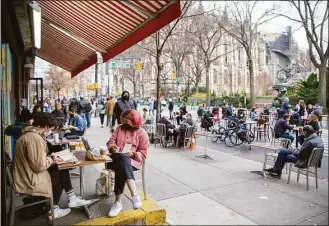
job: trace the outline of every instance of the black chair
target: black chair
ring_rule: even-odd
[[[11,172],[9,167],[7,165],[6,167],[6,173],[8,184],[10,188],[11,192],[10,199],[10,211],[9,209],[10,215],[10,221],[9,225],[11,226],[14,225],[15,213],[16,212],[21,209],[27,208],[33,206],[43,203],[47,203],[48,202],[51,208],[52,218],[52,225],[54,225],[54,210],[53,199],[51,198],[46,198],[46,197],[43,199],[42,200],[27,204],[19,205],[18,207],[17,202],[22,200],[25,198],[30,197],[34,197],[29,195],[16,193],[13,188],[13,180]]]

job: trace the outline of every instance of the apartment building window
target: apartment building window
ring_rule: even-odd
[[[241,74],[242,73],[238,72],[238,83],[237,81],[239,87],[241,84]]]
[[[216,84],[217,84],[218,74],[216,69],[213,69],[213,83]]]
[[[250,86],[250,80],[249,71],[247,74],[247,86]]]

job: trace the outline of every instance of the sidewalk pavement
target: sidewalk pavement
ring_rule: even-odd
[[[151,143],[148,153],[146,165],[146,183],[148,194],[167,210],[167,223],[172,224],[200,224],[204,225],[211,224],[223,225],[234,224],[249,225],[256,224],[267,225],[271,224],[328,225],[328,182],[319,180],[319,189],[315,189],[315,180],[310,177],[310,190],[306,191],[306,178],[302,175],[298,184],[296,180],[296,173],[292,173],[290,184],[287,184],[287,175],[283,174],[281,179],[271,178],[265,179],[261,176],[250,172],[260,170],[263,164],[226,153],[211,150],[207,152],[214,160],[199,159],[194,156],[204,154],[203,147],[199,147],[196,151],[155,147]],[[92,147],[98,148],[106,143],[110,136],[108,128],[100,128],[98,120],[93,119],[92,126],[85,135]],[[137,186],[142,189],[140,176],[136,176]]]

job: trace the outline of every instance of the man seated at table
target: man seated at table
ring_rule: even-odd
[[[167,133],[166,139],[168,140],[170,136],[174,135],[172,134],[174,133],[169,130],[170,129],[174,129],[175,127],[175,125],[174,125],[169,121],[167,116],[164,116],[160,118],[158,122],[159,123],[164,124],[166,127],[166,135]]]
[[[306,125],[310,125],[318,135],[320,129],[317,116],[312,114],[310,114],[307,119],[307,121]],[[297,140],[301,146],[303,144],[305,139],[305,136],[302,129],[300,132],[300,134],[297,138]]]
[[[180,148],[180,147],[184,145],[185,132],[186,132],[188,126],[192,126],[194,125],[191,114],[189,113],[186,114],[186,119],[183,121],[179,127],[180,128],[175,128],[173,132],[174,140],[174,142],[176,145],[178,136],[179,136],[179,143],[178,147]],[[180,136],[178,135],[182,135]]]
[[[268,105],[265,105],[261,113],[261,115],[269,115],[270,114],[269,109],[267,106]]]
[[[86,123],[84,119],[78,114],[77,115],[77,111],[76,107],[71,106],[70,108],[69,106],[69,117],[67,122],[68,126],[68,128],[70,131],[70,132],[65,134],[66,136],[69,135],[75,135],[82,136],[84,133],[86,127]]]
[[[201,121],[201,128],[203,128],[207,130],[205,131],[210,131],[210,129],[213,125],[213,118],[212,120],[213,115],[211,114],[209,110],[208,110],[204,116],[203,117]]]
[[[289,130],[293,130],[294,126],[290,126],[288,123],[290,119],[290,115],[288,114],[286,114],[276,122],[274,129],[275,134],[275,138],[286,138],[291,140],[292,143],[294,139],[294,137],[288,132],[285,131]]]
[[[301,120],[298,110],[298,108],[295,108],[294,111],[291,116],[291,120],[294,124],[298,126],[301,125]],[[292,124],[291,122],[290,124]]]
[[[54,209],[54,215],[55,219],[68,215],[72,211],[69,209],[60,209],[58,205],[63,189],[64,188],[69,198],[69,207],[76,207],[85,205],[90,203],[90,201],[82,200],[75,196],[71,182],[68,170],[59,170],[55,162],[55,158],[53,155],[49,155],[46,143],[45,138],[56,125],[57,122],[55,117],[50,113],[41,112],[35,115],[34,119],[33,126],[27,126],[22,135],[18,140],[15,149],[15,154],[13,170],[13,186],[16,192],[33,196],[45,197],[49,198],[53,195]],[[51,221],[53,215],[49,212],[48,216]]]
[[[312,126],[308,125],[307,125],[303,127],[303,129],[305,137],[305,141],[301,147],[300,150],[294,150],[282,149],[278,154],[277,160],[276,161],[273,168],[265,169],[265,171],[276,174],[280,179],[282,172],[282,170],[286,162],[296,163],[298,159],[299,160],[308,160],[314,148],[324,148],[324,145],[322,140],[315,132]],[[319,163],[319,167],[321,166],[321,162],[322,156]]]
[[[257,121],[259,118],[256,112],[256,108],[252,108],[250,113],[250,117],[253,121]]]

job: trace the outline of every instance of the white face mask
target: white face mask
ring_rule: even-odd
[[[50,128],[49,130],[48,130],[44,132],[44,136],[46,137],[50,136],[52,132]]]

